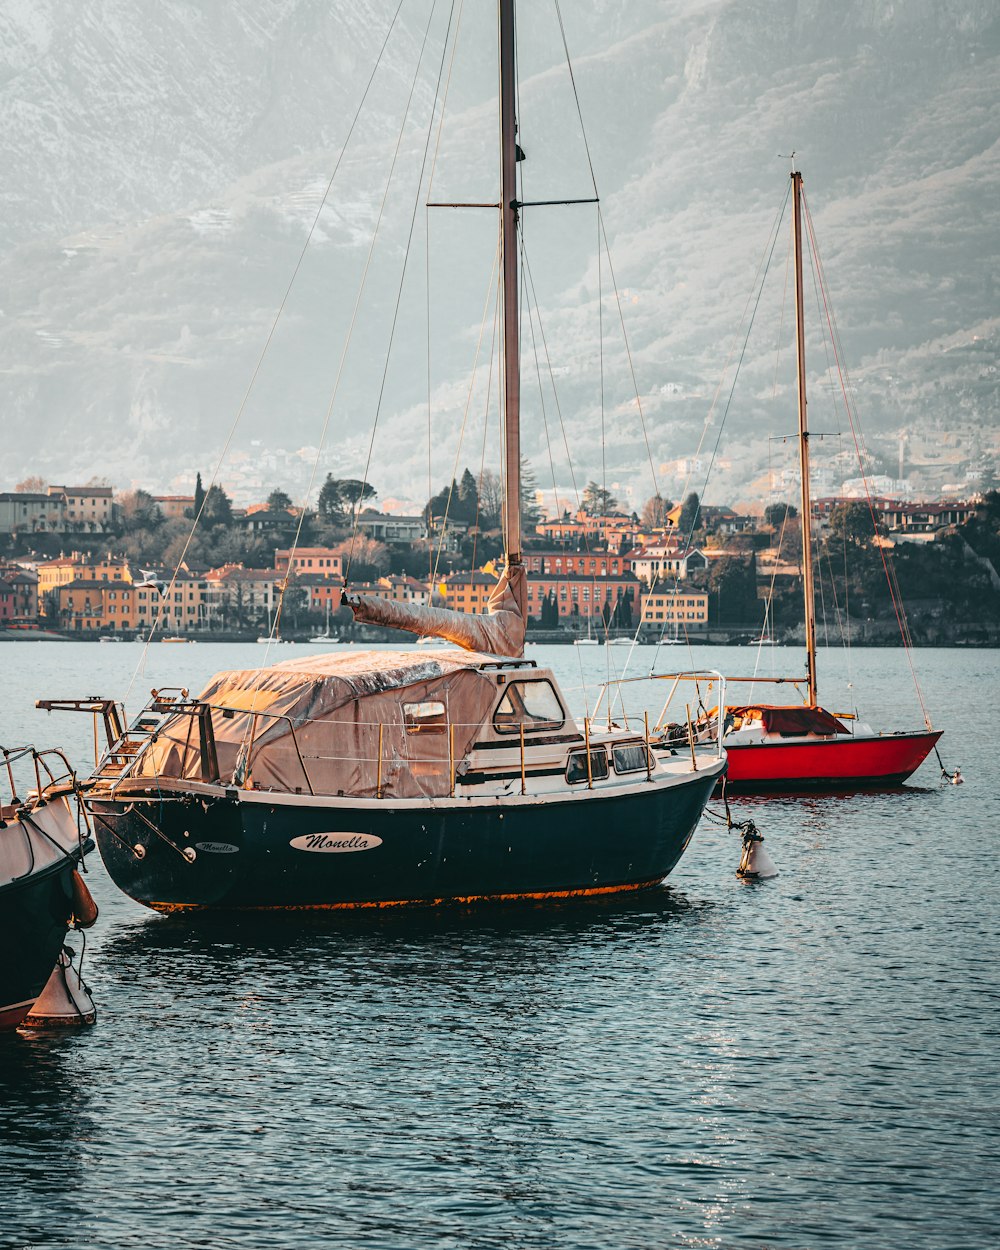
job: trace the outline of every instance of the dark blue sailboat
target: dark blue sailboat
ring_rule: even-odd
[[[483,617],[344,594],[357,619],[453,642],[453,651],[315,655],[261,669],[218,673],[199,697],[160,691],[127,731],[119,709],[109,701],[45,701],[41,707],[72,706],[104,717],[109,749],[85,789],[98,844],[112,878],[132,897],[154,909],[374,907],[519,898],[554,898],[635,890],[661,882],[682,855],[726,762],[718,745],[679,754],[652,752],[642,732],[610,724],[600,730],[573,718],[553,672],[523,659],[527,582],[521,554],[517,163],[513,0],[499,0],[503,362],[504,526],[505,572]]]

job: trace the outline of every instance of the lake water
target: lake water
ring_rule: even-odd
[[[923,650],[915,658],[947,766],[961,765],[965,786],[941,786],[934,756],[903,792],[737,802],[734,815],[755,818],[782,875],[764,884],[737,880],[738,839],[705,821],[667,886],[622,901],[374,914],[158,917],[117,894],[94,855],[89,881],[103,912],[87,943],[84,971],[98,1005],[98,1025],[75,1033],[0,1036],[0,1245],[52,1247],[626,1247],[951,1248],[993,1246],[1000,1237],[1000,1052],[997,1045],[1000,910],[998,906],[997,653]],[[35,697],[126,693],[142,648],[136,644],[0,644],[0,743],[67,744],[81,766],[92,751],[89,719],[34,712]],[[838,711],[855,705],[879,728],[920,728],[921,718],[902,652],[854,650],[852,657],[820,653],[821,694]],[[263,646],[155,645],[128,701],[133,713],[152,685],[200,686],[214,670],[261,663]],[[626,649],[558,647],[527,652],[555,669],[579,709],[582,677],[595,684],[630,655]],[[758,656],[751,648],[661,651],[660,668],[692,662],[748,673]],[[801,670],[802,653],[777,649],[761,657],[764,670]],[[648,671],[652,648],[632,658],[631,672]],[[284,646],[272,658],[299,656],[305,648]]]

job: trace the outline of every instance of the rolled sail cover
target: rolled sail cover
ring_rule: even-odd
[[[487,657],[460,651],[438,651],[432,657],[405,652],[375,652],[310,656],[261,669],[221,672],[213,678],[198,699],[210,705],[221,781],[289,792],[368,797],[396,797],[444,797],[452,788],[451,761],[460,762],[477,738],[499,695],[494,679],[478,668]],[[163,727],[143,757],[136,775],[208,780],[202,776],[198,732],[191,716],[176,716]]]
[[[490,595],[487,615],[473,615],[453,610],[403,604],[373,596],[345,593],[343,603],[352,609],[356,620],[406,630],[420,635],[440,637],[470,651],[514,658],[523,656],[526,612],[526,574],[523,566],[519,564],[507,569]]]

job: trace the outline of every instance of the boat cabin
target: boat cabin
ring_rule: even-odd
[[[456,649],[427,652],[338,653],[297,658],[265,668],[220,672],[195,700],[159,691],[107,758],[103,776],[114,790],[125,780],[183,781],[287,793],[366,798],[438,798],[531,791],[612,786],[626,775],[651,772],[657,766],[641,734],[614,726],[598,734],[576,724],[552,672],[529,660],[503,659]]]

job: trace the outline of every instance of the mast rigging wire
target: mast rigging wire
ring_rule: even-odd
[[[388,343],[362,481],[366,482],[370,471],[375,439],[384,396],[411,248],[436,110],[455,8],[455,0],[452,1],[442,47],[442,54],[428,124],[423,153],[394,308]],[[358,531],[360,512],[356,509],[344,581],[346,586],[349,577]]]
[[[314,460],[307,496],[312,493],[320,460],[325,449],[328,432],[367,281],[409,115],[438,0],[432,1],[406,103],[375,224],[357,292],[332,392],[326,409],[316,456]],[[274,640],[278,635],[280,618],[288,583],[287,574],[281,585],[281,591],[263,658],[258,668],[258,677],[262,672]],[[304,507],[300,513],[291,549],[293,553],[297,548],[305,515]]]
[[[811,214],[803,191],[803,205],[810,247],[823,299],[823,305],[837,366],[837,373],[859,463],[874,534],[878,538],[878,522],[870,487],[865,458],[862,453],[863,441],[860,435],[860,426],[850,398],[846,367],[842,365],[839,334],[828,296],[824,270],[816,242]],[[925,725],[930,730],[932,725],[912,659],[912,640],[893,565],[887,556],[885,547],[878,543],[878,549],[912,680]]]
[[[746,353],[755,318],[762,296],[766,278],[780,232],[780,226],[791,191],[790,183],[770,229],[767,243],[758,265],[753,284],[741,317],[740,329],[750,312],[749,320],[726,401],[702,490],[702,499],[712,473],[737,382]],[[705,422],[698,448],[699,453],[704,442],[722,386],[722,381],[735,348],[735,339]],[[690,548],[698,518],[698,511],[691,518],[684,549]],[[654,668],[666,627],[665,621],[650,665]],[[675,576],[674,583],[675,594],[679,586],[679,576]],[[688,473],[688,485],[692,476]]]
[[[173,575],[163,598],[173,590],[179,570],[201,521],[209,491],[216,484],[248,402],[312,240],[331,193],[336,178],[376,76],[405,0],[399,0],[384,37],[358,106],[353,116],[347,133],[275,315],[272,322],[218,459],[200,508],[193,519],[190,531],[175,565]],[[158,613],[151,626],[122,702],[128,699],[136,679],[144,669],[147,653],[163,613]]]

